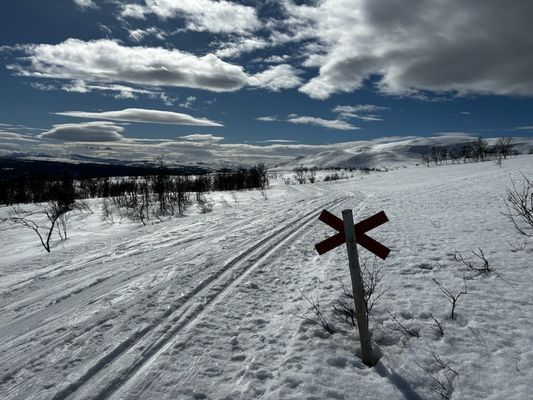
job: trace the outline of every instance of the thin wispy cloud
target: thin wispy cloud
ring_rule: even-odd
[[[262,143],[271,143],[276,144],[276,143],[280,144],[297,143],[299,142],[295,140],[281,139],[270,139],[268,140],[262,141]]]
[[[145,96],[152,99],[158,99],[167,105],[172,105],[175,100],[164,92],[159,90],[141,89],[119,84],[88,84],[82,80],[75,80],[60,86],[51,86],[50,90],[61,90],[73,93],[90,93],[95,91],[107,93],[111,93],[112,96],[118,99],[130,99],[135,100],[139,99],[139,96]]]
[[[76,6],[83,10],[92,9],[97,9],[98,7],[94,0],[73,0]]]
[[[332,111],[339,114],[343,119],[357,119],[365,121],[381,121],[384,119],[378,115],[373,113],[390,109],[387,107],[368,104],[359,104],[350,106],[343,105],[336,106]]]
[[[260,116],[262,117],[257,117],[256,120],[266,122],[271,122],[278,121],[278,118],[274,116]]]
[[[0,129],[0,140],[7,141],[19,141],[36,142],[36,140],[32,137],[27,135],[23,135],[18,133],[11,132],[7,132]]]
[[[193,106],[197,99],[196,96],[188,96],[185,100],[184,102],[180,103],[180,107],[191,109],[193,108]]]
[[[280,118],[276,116],[265,116],[257,117],[256,120],[266,122],[287,122],[293,124],[310,125],[325,128],[337,130],[356,130],[361,129],[357,126],[353,125],[345,120],[340,118],[336,119],[326,119],[318,117],[312,116],[304,116],[296,114],[291,114],[285,118]]]
[[[521,126],[513,128],[513,130],[518,131],[528,131],[533,132],[533,125],[529,125],[531,126]]]
[[[151,26],[145,29],[132,29],[128,30],[129,38],[133,41],[138,43],[142,42],[145,38],[150,37],[154,37],[162,41],[166,39],[168,33],[156,27]]]
[[[349,130],[356,130],[360,129],[360,128],[346,121],[338,119],[333,120],[325,119],[317,117],[309,116],[303,116],[292,114],[287,118],[287,122],[294,124],[312,125],[331,129],[348,131]]]
[[[186,114],[167,111],[131,108],[117,111],[93,112],[77,111],[55,112],[56,115],[79,118],[107,120],[122,122],[139,122],[144,123],[167,124],[179,125],[202,126],[219,127],[224,125],[217,122],[209,120],[205,118],[197,118]]]
[[[225,139],[224,138],[224,137],[219,136],[215,136],[211,134],[191,134],[189,135],[181,136],[178,138],[188,141],[204,143],[217,143]]]

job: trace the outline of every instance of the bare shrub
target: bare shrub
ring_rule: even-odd
[[[517,253],[515,252],[520,252],[525,250],[527,243],[527,236],[525,239],[514,244],[509,241],[507,241],[510,246],[512,252]]]
[[[45,204],[37,204],[38,211],[23,210],[20,206],[16,205],[12,207],[7,218],[2,219],[6,222],[16,225],[22,226],[31,230],[36,233],[42,246],[47,252],[51,252],[51,238],[54,230],[58,224],[62,225],[58,229],[60,237],[64,241],[67,237],[67,220],[65,216],[68,212],[72,211],[75,207],[74,203],[67,203],[59,201],[51,201]],[[37,221],[44,218],[42,216],[46,217],[47,224],[45,225]],[[59,221],[63,216],[63,222]],[[62,228],[63,233],[60,232]]]
[[[294,176],[294,177],[299,184],[303,184],[307,183],[308,177],[307,175],[308,169],[302,166],[298,167],[293,168]]]
[[[322,311],[318,298],[314,300],[306,296],[302,292],[302,296],[308,301],[311,306],[311,310],[312,316],[304,315],[300,315],[292,314],[297,317],[320,327],[326,331],[331,334],[337,333],[337,331],[326,319]]]
[[[212,212],[214,206],[214,202],[210,199],[208,199],[202,194],[201,194],[197,196],[197,204],[200,211],[200,212],[204,214]]]
[[[430,317],[433,321],[437,331],[440,335],[441,337],[444,336],[444,331],[442,322],[440,321],[431,314],[430,313]]]
[[[424,367],[415,361],[416,365],[420,368],[431,378],[432,382],[431,390],[440,396],[442,400],[447,400],[451,399],[454,389],[453,381],[459,374],[456,370],[452,368],[438,356],[431,346],[428,346],[432,357],[434,367]]]
[[[410,329],[404,325],[400,322],[396,315],[396,313],[395,312],[392,316],[393,319],[396,323],[400,331],[401,332],[405,334],[406,336],[420,338],[420,333],[416,330]]]
[[[333,181],[340,180],[341,178],[341,176],[336,172],[330,175],[329,174],[325,176],[323,180],[326,182],[327,181]]]
[[[104,198],[102,199],[101,212],[101,217],[102,221],[112,224],[114,223],[114,217],[115,211],[113,207],[113,202],[108,198]]]
[[[465,289],[461,291],[457,294],[453,294],[445,287],[439,282],[435,279],[432,279],[441,291],[447,298],[451,305],[451,319],[455,321],[455,309],[457,305],[459,299],[462,295],[466,295],[467,293],[467,289],[466,280],[463,276],[464,288]]]
[[[501,137],[496,141],[495,148],[496,152],[501,155],[505,159],[510,155],[514,154],[514,149],[516,145],[514,138],[510,137]]]
[[[384,289],[381,284],[382,278],[382,269],[375,260],[372,267],[368,267],[367,262],[360,260],[361,272],[361,276],[363,281],[364,301],[368,323],[373,311],[374,307],[382,296],[386,293],[387,289]],[[347,322],[354,326],[357,326],[356,317],[356,313],[353,296],[353,292],[344,284],[340,278],[336,278],[340,285],[342,290],[342,296],[333,306],[335,313],[343,318]]]
[[[335,278],[341,286],[342,292],[342,298],[337,300],[333,307],[335,314],[344,320],[344,322],[348,323],[357,328],[357,315],[354,303],[353,296],[352,292],[345,285],[340,278]]]
[[[513,179],[511,179],[511,188],[507,188],[507,198],[505,201],[507,212],[503,214],[511,221],[518,232],[527,237],[533,237],[533,181],[526,177],[525,174],[521,173],[522,178],[522,182],[517,182]]]
[[[308,176],[309,181],[311,184],[315,183],[316,179],[316,171],[314,170],[310,170]]]
[[[478,248],[478,252],[471,250],[472,254],[478,259],[481,264],[479,264],[474,260],[464,257],[463,255],[456,251],[453,257],[454,261],[460,262],[461,263],[472,271],[478,274],[489,274],[492,270],[490,264],[481,248]]]

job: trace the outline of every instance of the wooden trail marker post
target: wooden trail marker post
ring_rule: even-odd
[[[352,287],[352,291],[356,310],[356,315],[362,351],[362,360],[365,365],[369,366],[373,366],[372,347],[370,333],[368,327],[368,318],[364,298],[364,288],[360,268],[357,249],[357,242],[381,258],[385,260],[391,250],[364,234],[368,231],[388,221],[388,219],[384,212],[382,211],[354,225],[352,210],[348,209],[342,212],[343,219],[342,220],[325,210],[320,214],[319,219],[340,232],[314,246],[320,255],[335,248],[341,244],[346,243]]]

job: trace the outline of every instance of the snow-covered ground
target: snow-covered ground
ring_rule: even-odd
[[[274,185],[264,198],[260,192],[216,193],[208,195],[218,204],[210,214],[197,213],[144,227],[127,222],[111,225],[101,222],[95,205],[95,215],[72,220],[67,242],[57,243],[48,255],[37,242],[35,234],[18,227],[3,227],[0,231],[0,399],[358,399],[440,399],[438,392],[450,389],[452,399],[530,399],[533,379],[533,242],[520,249],[522,239],[502,214],[510,176],[533,175],[533,156],[522,156],[504,162],[502,169],[492,163],[404,168],[337,181],[303,185]],[[342,247],[319,257],[312,246],[335,232],[316,219],[323,208],[340,215],[342,209],[353,208],[356,221],[383,209],[391,221],[368,234],[393,249],[386,261],[375,261],[364,248],[359,253],[369,266],[377,262],[383,273],[381,284],[385,290],[374,309],[371,320],[375,351],[381,358],[373,369],[360,362],[357,331],[333,313],[333,306],[342,296],[339,280],[349,283],[346,250]],[[471,250],[483,249],[494,271],[477,277],[452,258],[456,250],[467,257]],[[332,335],[305,318],[315,318],[307,299],[318,300],[325,317],[338,332]],[[449,318],[450,305],[433,278],[457,295],[467,284],[467,293],[458,300],[456,321]],[[444,335],[440,334],[432,317],[441,322]]]

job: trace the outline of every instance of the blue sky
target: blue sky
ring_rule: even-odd
[[[263,1],[171,0],[57,0],[51,1],[4,0],[0,17],[0,155],[20,152],[61,156],[80,154],[103,158],[149,159],[163,147],[176,149],[176,155],[194,153],[197,158],[210,158],[216,145],[253,155],[258,147],[274,147],[275,151],[297,156],[305,147],[397,136],[429,136],[444,132],[458,132],[484,137],[533,136],[533,30],[528,18],[533,14],[532,1],[461,0],[380,0]]]

